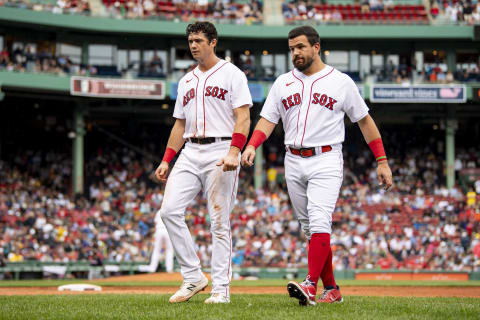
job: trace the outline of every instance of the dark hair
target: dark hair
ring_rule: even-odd
[[[320,43],[320,39],[319,35],[315,29],[313,27],[309,26],[301,26],[295,28],[290,31],[288,35],[288,39],[292,39],[302,35],[305,35],[312,46],[316,43]]]
[[[190,34],[195,33],[200,33],[200,32],[204,33],[207,38],[209,42],[209,43],[214,39],[218,40],[218,36],[217,31],[215,27],[212,23],[205,21],[201,21],[203,22],[196,22],[192,24],[189,24],[186,29],[186,32],[187,38]]]

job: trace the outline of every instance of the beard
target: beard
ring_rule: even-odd
[[[303,71],[309,68],[312,64],[314,60],[313,57],[303,57],[304,62],[302,63],[304,64],[297,62],[299,61],[294,60],[293,63],[294,67],[298,69],[299,71]]]

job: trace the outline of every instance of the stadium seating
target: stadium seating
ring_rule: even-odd
[[[76,201],[67,195],[69,188],[69,158],[67,154],[43,154],[22,150],[26,157],[11,155],[12,160],[0,163],[0,229],[0,247],[6,248],[0,255],[0,259],[7,262],[32,260],[68,263],[77,261],[134,262],[148,261],[152,244],[151,239],[154,229],[154,216],[161,204],[163,193],[161,188],[148,179],[148,173],[153,170],[152,162],[124,148],[111,146],[87,156],[88,197]],[[474,256],[473,249],[480,245],[480,196],[474,206],[467,206],[464,193],[456,189],[452,192],[441,186],[431,186],[420,172],[428,171],[431,165],[421,161],[407,161],[393,152],[390,161],[396,179],[394,189],[384,194],[375,188],[373,178],[355,181],[357,175],[348,168],[365,173],[365,177],[373,177],[374,168],[356,163],[360,155],[350,154],[346,157],[345,180],[333,219],[334,261],[338,270],[378,268],[377,262],[386,258],[393,269],[456,270],[472,271],[480,268],[480,256]],[[293,213],[283,184],[254,191],[252,187],[252,172],[241,170],[238,201],[231,215],[234,265],[245,267],[286,267],[303,268],[306,264],[306,250],[305,241]],[[210,264],[211,241],[205,199],[200,196],[187,208],[186,220],[196,241],[201,262],[207,268]],[[469,165],[480,165],[480,153],[464,153],[460,150],[459,159],[470,159]],[[462,255],[445,257],[438,253],[444,246]],[[438,259],[420,262],[428,254],[438,254]],[[16,199],[22,199],[29,205],[20,211]],[[400,174],[408,170],[411,165],[415,166],[415,175]],[[410,146],[409,151],[421,157],[422,152]],[[437,166],[442,167],[442,160],[437,157]],[[267,142],[265,149],[271,148]]]
[[[429,22],[428,16],[424,6],[422,5],[395,5],[391,11],[378,11],[362,12],[360,4],[315,4],[312,10],[325,16],[326,14],[330,15],[335,12],[341,13],[342,23],[351,24],[423,24],[428,24]],[[286,23],[295,23],[299,21],[304,21],[304,19],[298,19],[298,17],[293,17],[291,18],[286,18]],[[329,23],[329,19],[325,19],[325,22]]]

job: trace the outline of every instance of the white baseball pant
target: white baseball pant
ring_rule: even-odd
[[[185,220],[185,211],[187,207],[201,190],[204,190],[208,204],[208,210],[211,222],[212,244],[211,272],[212,280],[212,293],[223,293],[229,296],[229,286],[232,274],[231,265],[232,244],[231,240],[230,217],[237,191],[239,170],[223,172],[223,167],[215,164],[228,153],[231,141],[226,140],[205,145],[187,142],[184,149],[177,160],[168,178],[163,201],[160,211],[161,217],[167,229],[174,248],[177,260],[181,267],[181,272],[185,282],[197,282],[201,280],[201,264],[196,252],[194,243]]]
[[[287,150],[285,158],[285,173],[287,186],[290,199],[295,213],[307,238],[310,239],[311,235],[315,233],[326,233],[331,234],[332,217],[339,194],[343,179],[343,163],[342,144],[332,145],[332,150],[328,152],[318,154],[307,158],[303,158],[292,154]]]

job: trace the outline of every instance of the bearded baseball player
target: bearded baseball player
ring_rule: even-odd
[[[387,190],[392,184],[392,174],[387,161],[380,134],[354,82],[345,74],[322,62],[320,55],[320,37],[313,27],[303,26],[289,31],[288,43],[295,68],[290,72],[279,76],[272,86],[261,112],[261,117],[242,156],[242,165],[249,166],[253,164],[256,148],[269,137],[280,118],[284,126],[286,151],[285,162],[285,174],[289,196],[296,215],[309,242],[308,259],[308,275],[302,283],[289,282],[287,288],[290,296],[299,300],[300,305],[314,305],[318,302],[325,303],[342,302],[343,298],[334,278],[330,242],[332,216],[343,179],[343,164],[342,143],[344,139],[344,114],[358,124],[378,163],[377,173],[379,183]],[[324,288],[317,301],[316,294],[318,280],[321,279]]]
[[[166,181],[170,162],[185,143],[185,145],[168,177],[160,214],[169,234],[184,281],[179,290],[168,300],[172,303],[186,302],[194,295],[208,286],[208,280],[202,272],[200,262],[196,252],[194,243],[184,218],[187,205],[192,202],[197,194],[203,190],[208,202],[208,210],[211,222],[212,244],[211,270],[212,284],[211,296],[204,303],[230,303],[229,287],[232,274],[231,265],[232,244],[230,222],[230,213],[237,193],[240,153],[246,143],[250,125],[250,110],[252,100],[245,75],[234,65],[217,57],[214,52],[218,39],[217,32],[214,25],[208,22],[197,22],[189,25],[186,30],[190,51],[199,65],[179,81],[177,99],[173,115],[176,119],[169,138],[163,160],[154,174],[159,180]]]

